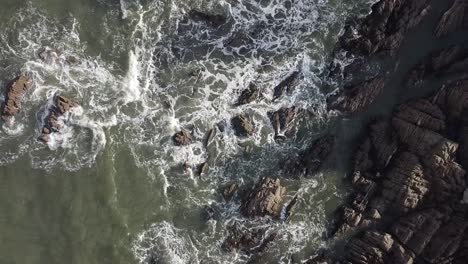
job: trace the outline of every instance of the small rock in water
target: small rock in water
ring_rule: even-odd
[[[199,165],[198,170],[198,176],[202,176],[206,174],[208,170],[208,161],[205,162]]]
[[[274,217],[278,217],[279,210],[281,205],[283,201],[283,197],[286,191],[286,188],[282,186],[279,179],[274,179],[267,177],[261,179],[256,185],[252,191],[246,196],[241,206],[241,213],[248,217],[264,216],[269,215]]]
[[[192,136],[188,131],[184,130],[182,130],[174,135],[173,138],[174,144],[177,146],[184,146],[189,145],[191,144],[193,140]]]
[[[254,132],[254,127],[250,118],[244,114],[242,114],[235,117],[231,119],[231,124],[234,130],[236,136],[241,137],[246,137],[251,136]]]
[[[3,107],[2,114],[2,120],[7,121],[19,112],[21,105],[22,100],[28,89],[32,86],[32,82],[30,78],[25,75],[21,75],[13,80],[7,85],[5,99],[5,103]]]
[[[226,201],[229,201],[234,196],[237,191],[239,186],[237,182],[234,182],[229,184],[224,188],[223,192],[223,196]]]
[[[204,145],[205,148],[208,147],[209,143],[212,141],[216,134],[216,130],[217,129],[213,128],[209,130],[205,138]]]

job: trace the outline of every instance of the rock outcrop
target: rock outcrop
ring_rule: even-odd
[[[2,118],[4,121],[8,121],[18,113],[21,107],[22,100],[26,93],[28,89],[30,89],[32,85],[32,81],[29,77],[25,75],[21,75],[13,80],[7,85],[5,95],[5,101],[2,112]]]
[[[281,185],[281,181],[278,179],[274,179],[267,177],[261,179],[242,201],[241,212],[244,216],[249,217],[262,217],[268,215],[274,217],[279,217],[279,211],[283,202],[283,197],[287,189]]]
[[[329,110],[337,110],[346,113],[351,113],[358,112],[363,110],[375,100],[382,92],[385,85],[385,80],[381,77],[376,77],[371,79],[357,84],[351,85],[346,86],[335,95],[328,98],[327,102]]]
[[[231,125],[234,130],[235,135],[239,137],[247,137],[253,135],[254,131],[254,127],[252,121],[247,115],[243,114],[241,114],[231,119]]]
[[[43,127],[41,131],[41,136],[38,138],[45,143],[49,142],[51,134],[60,131],[63,127],[63,122],[60,118],[70,112],[74,108],[78,106],[78,104],[72,100],[68,98],[63,96],[58,95],[54,97],[54,102],[52,106],[48,108],[48,113],[46,117],[43,121]]]
[[[187,131],[185,130],[183,130],[177,133],[172,137],[173,141],[176,146],[186,146],[191,144],[193,140],[193,138],[191,134]]]
[[[340,233],[362,227],[365,231],[351,240],[346,247],[345,263],[415,263],[422,260],[426,263],[459,263],[467,255],[466,248],[468,220],[468,207],[460,202],[467,186],[465,169],[457,162],[466,163],[459,152],[460,146],[455,140],[464,136],[463,114],[468,107],[468,80],[462,80],[446,85],[430,98],[416,100],[403,104],[396,108],[390,121],[377,121],[370,126],[369,133],[356,152],[351,181],[354,191],[349,200],[339,211],[336,231]]]
[[[248,254],[252,254],[259,253],[265,250],[268,245],[276,238],[277,234],[266,228],[262,227],[250,227],[250,228],[238,224],[234,224],[228,228],[228,235],[223,244],[223,248],[228,251],[240,251]]]

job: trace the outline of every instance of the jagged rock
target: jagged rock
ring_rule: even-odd
[[[332,152],[334,148],[335,142],[335,136],[325,136],[314,141],[304,152],[300,153],[298,158],[293,158],[288,160],[284,166],[287,173],[291,175],[302,175],[306,176],[316,174],[321,168],[323,163],[329,156]]]
[[[435,35],[439,38],[443,37],[451,33],[464,29],[468,29],[468,1],[464,0],[455,0],[452,5],[450,9],[445,12],[443,16],[439,22],[435,31]]]
[[[32,82],[29,77],[25,75],[21,75],[13,80],[8,84],[6,88],[5,99],[5,103],[3,107],[2,114],[2,119],[7,121],[15,115],[17,114],[21,107],[21,103],[24,96],[28,89],[30,89]]]
[[[63,126],[63,122],[59,118],[68,113],[74,108],[78,106],[78,104],[72,100],[64,96],[56,95],[54,98],[54,103],[48,110],[48,114],[43,121],[43,127],[39,139],[45,143],[49,142],[50,135],[61,130]]]
[[[286,191],[286,188],[282,186],[279,179],[274,179],[267,177],[260,180],[251,191],[243,200],[241,207],[242,214],[248,217],[264,216],[269,215],[269,216],[278,217],[279,210],[281,205],[283,201],[283,197]]]
[[[296,107],[292,107],[288,108],[282,108],[275,112],[272,112],[268,113],[271,123],[275,132],[275,139],[278,140],[286,138],[285,137],[284,133],[285,134],[289,132],[292,128],[297,117],[299,113]]]
[[[358,112],[363,110],[375,100],[382,92],[385,84],[385,80],[380,77],[376,77],[371,79],[354,85],[350,85],[346,86],[335,95],[332,96],[327,99],[328,108],[332,110],[336,110],[347,113],[351,113]]]
[[[295,88],[299,85],[301,78],[301,74],[299,71],[295,71],[285,79],[278,84],[274,89],[273,100],[277,100],[278,99],[286,93],[290,94],[291,93],[293,92]]]
[[[241,114],[231,119],[231,123],[232,127],[234,130],[235,135],[239,137],[246,137],[251,136],[254,132],[254,127],[251,120],[247,115],[243,114]]]
[[[260,92],[255,84],[251,83],[247,89],[243,90],[237,101],[236,105],[238,106],[250,103],[254,101],[259,98],[260,94]]]
[[[182,130],[174,135],[173,137],[173,141],[176,146],[184,146],[189,145],[192,143],[193,139],[192,135],[187,131],[186,130]]]
[[[228,251],[241,251],[245,253],[250,254],[259,253],[265,250],[270,243],[276,238],[277,234],[265,228],[261,227],[252,227],[250,228],[237,224],[228,227],[228,236],[225,240],[223,244],[223,248]]]
[[[372,12],[366,17],[357,22],[357,26],[349,25],[345,28],[345,32],[340,38],[340,48],[357,55],[369,55],[384,51],[394,51],[399,48],[403,40],[403,36],[411,29],[418,25],[427,14],[430,8],[430,0],[402,0],[398,1],[392,0],[381,0],[372,6]]]

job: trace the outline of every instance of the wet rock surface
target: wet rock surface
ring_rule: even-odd
[[[271,216],[275,218],[279,216],[279,211],[283,202],[283,197],[286,191],[285,187],[281,185],[280,179],[275,179],[267,177],[261,179],[249,193],[244,197],[240,210],[243,215],[249,217],[256,217]]]
[[[2,119],[7,121],[17,114],[20,110],[22,101],[28,89],[30,89],[32,85],[32,81],[29,77],[25,75],[21,75],[13,80],[7,85],[5,95],[5,102],[3,106],[2,113]]]
[[[54,98],[54,102],[52,106],[48,109],[48,113],[46,117],[43,121],[43,127],[41,133],[40,140],[46,143],[50,141],[50,135],[59,131],[63,128],[63,121],[58,120],[63,116],[71,111],[73,108],[78,106],[78,104],[72,100],[64,96],[56,95]]]
[[[284,95],[289,94],[291,94],[294,90],[300,83],[301,79],[301,72],[299,71],[295,71],[278,84],[274,89],[273,100],[277,100],[278,99]]]

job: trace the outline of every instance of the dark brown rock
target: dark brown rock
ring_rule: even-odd
[[[382,92],[385,85],[385,80],[380,77],[376,77],[369,80],[353,85],[346,86],[337,94],[332,96],[328,98],[327,102],[329,110],[337,110],[346,113],[351,113],[358,112],[363,110],[375,100]]]
[[[241,206],[241,210],[242,214],[248,217],[266,216],[267,215],[275,217],[279,217],[279,210],[283,201],[283,197],[286,191],[286,188],[282,186],[279,179],[274,179],[267,177],[261,179],[244,199]]]
[[[237,191],[239,186],[237,182],[233,182],[233,183],[228,184],[224,189],[222,193],[225,200],[228,201],[234,196]]]
[[[254,132],[254,128],[253,124],[251,120],[247,115],[243,114],[241,114],[231,119],[231,123],[232,127],[234,130],[235,135],[239,137],[246,137],[251,136]]]
[[[187,131],[186,130],[182,130],[174,135],[173,137],[173,141],[176,146],[184,146],[189,145],[192,143],[193,139],[192,135]]]
[[[32,82],[29,77],[25,75],[21,75],[13,80],[8,84],[6,88],[5,101],[2,112],[2,119],[6,121],[13,117],[13,116],[17,114],[21,107],[22,100],[28,89],[30,89]]]

